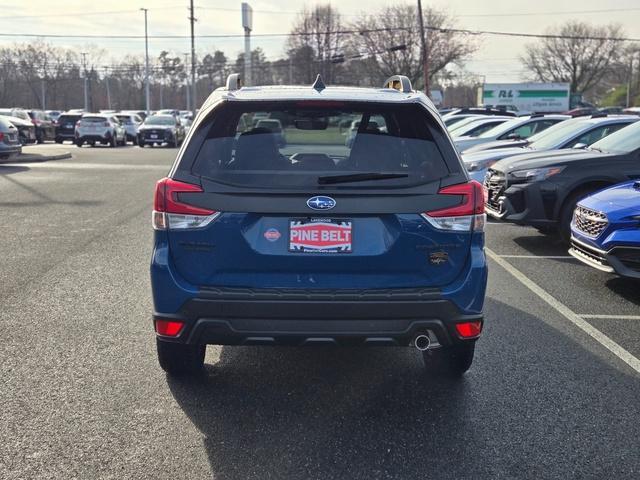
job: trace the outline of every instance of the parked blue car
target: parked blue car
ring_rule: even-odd
[[[640,278],[640,181],[631,181],[605,189],[582,200],[577,205],[571,227],[572,234],[570,254],[584,263],[599,270],[633,278]]]
[[[194,373],[203,367],[206,345],[278,345],[411,346],[420,351],[429,370],[458,377],[472,365],[476,340],[480,337],[484,321],[483,308],[487,278],[484,239],[485,218],[482,185],[470,181],[432,102],[423,94],[412,90],[408,78],[396,76],[385,83],[399,88],[363,89],[324,86],[319,76],[313,87],[241,87],[237,74],[230,77],[226,88],[215,90],[200,111],[168,177],[157,182],[153,216],[155,238],[151,275],[158,357],[161,368],[174,375]],[[270,118],[286,118],[287,138],[296,139],[282,146],[273,132],[244,120],[266,111]],[[346,146],[335,125],[348,115],[362,122],[351,147]],[[383,119],[389,131],[371,127],[375,119]]]

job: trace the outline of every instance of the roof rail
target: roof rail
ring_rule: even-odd
[[[235,74],[230,74],[227,78],[226,84],[226,88],[228,91],[232,91],[239,90],[243,85],[242,79],[239,73],[233,73]]]
[[[412,87],[411,82],[408,77],[401,75],[393,75],[387,79],[384,83],[383,88],[389,88],[397,90],[403,93],[410,93],[413,91]]]

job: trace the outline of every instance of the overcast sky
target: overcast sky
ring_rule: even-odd
[[[144,7],[149,9],[149,34],[187,35],[189,31],[187,6],[189,0],[112,0],[105,2],[74,0],[55,2],[48,0],[26,0],[8,3],[0,0],[0,33],[33,34],[79,34],[140,35],[144,33],[143,14],[137,9]],[[576,19],[602,24],[611,22],[620,23],[629,37],[640,37],[640,2],[636,0],[539,0],[535,2],[511,0],[437,0],[432,2],[423,1],[423,5],[429,5],[445,10],[456,17],[458,26],[471,29],[535,33],[543,33],[547,28],[571,19]],[[470,72],[486,76],[486,82],[522,81],[523,70],[518,57],[527,41],[516,38],[483,36],[480,41],[480,48],[466,67]],[[242,34],[240,15],[240,1],[195,0],[197,21],[196,34]],[[287,0],[249,0],[254,12],[254,34],[288,32],[297,12],[303,8],[326,2]],[[93,44],[106,49],[110,58],[118,58],[128,53],[144,54],[144,40],[107,39],[85,40],[53,38],[49,42],[64,46]],[[392,2],[388,0],[343,0],[331,2],[347,20],[355,18],[366,3],[366,13],[371,14]],[[243,49],[243,38],[197,39],[197,51],[223,50],[231,60]],[[156,55],[163,49],[178,53],[187,52],[190,46],[187,39],[151,39],[150,52]],[[284,37],[254,38],[251,47],[261,46],[271,60],[283,54]],[[0,37],[0,45],[29,39]],[[89,15],[93,12],[110,12],[97,15]]]

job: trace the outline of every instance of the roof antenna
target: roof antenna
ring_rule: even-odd
[[[313,85],[312,84],[312,88],[319,92],[320,92],[326,88],[326,86],[324,83],[320,74],[318,74],[316,79]]]

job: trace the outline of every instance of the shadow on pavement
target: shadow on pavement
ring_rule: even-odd
[[[517,245],[533,255],[540,256],[569,256],[568,252],[569,246],[563,243],[558,235],[550,234],[549,235],[537,233],[532,230],[532,235],[528,236],[522,236],[513,238],[513,240]]]
[[[29,167],[0,167],[0,175],[8,181],[25,190],[37,198],[36,200],[24,202],[0,202],[0,207],[22,207],[29,206],[52,205],[90,206],[97,206],[103,204],[103,201],[87,200],[61,201],[56,200],[34,188],[26,184],[8,176],[4,176],[4,168],[18,169],[15,171],[11,171],[8,173],[17,173],[20,171],[29,170]]]
[[[640,434],[640,423],[634,418],[640,389],[635,380],[534,316],[491,299],[487,306],[488,318],[501,318],[488,322],[485,334],[478,345],[474,367],[463,379],[453,382],[426,376],[420,355],[413,349],[389,348],[352,349],[245,347],[222,347],[218,363],[208,365],[202,377],[184,380],[167,377],[169,387],[178,404],[202,433],[213,475],[217,479],[350,478],[575,478],[586,475],[590,478],[625,478],[631,463],[637,472],[640,460],[628,451]],[[612,397],[602,392],[617,392]]]
[[[4,165],[0,164],[0,176],[10,175],[12,174],[24,172],[30,170],[30,168],[25,166]]]
[[[606,281],[606,286],[618,295],[635,304],[640,306],[640,280],[620,277],[614,277]]]

